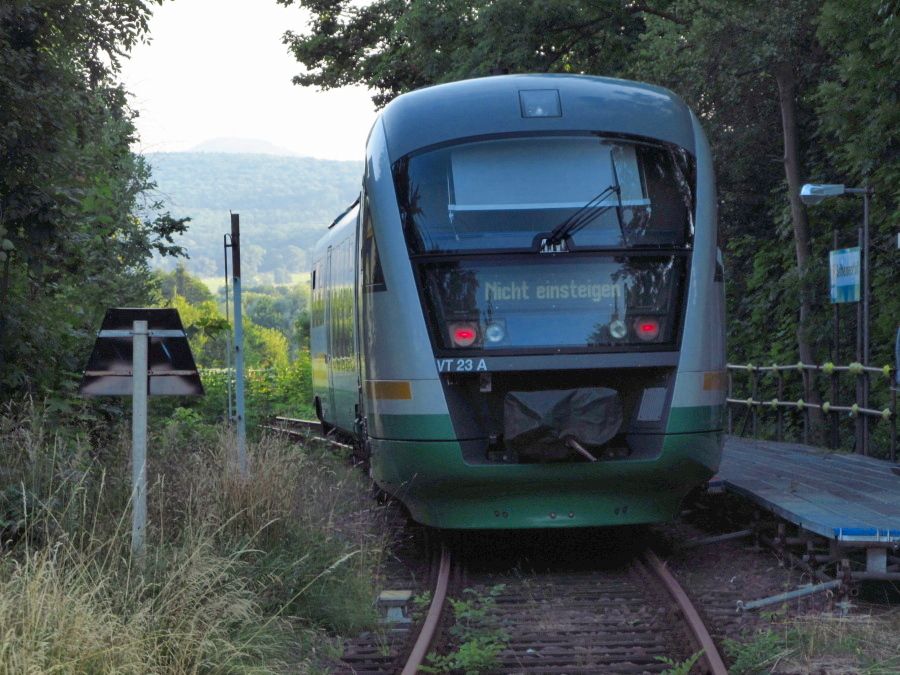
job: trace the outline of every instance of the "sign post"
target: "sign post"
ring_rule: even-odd
[[[78,390],[82,396],[132,396],[132,553],[139,562],[144,559],[147,521],[147,438],[149,395],[203,395],[203,387],[177,310],[153,308],[119,308],[107,310]]]
[[[147,514],[146,463],[147,441],[148,386],[148,322],[144,320],[133,321],[133,355],[132,378],[133,387],[132,404],[133,413],[132,424],[132,552],[138,560],[142,560],[145,552],[145,534]]]

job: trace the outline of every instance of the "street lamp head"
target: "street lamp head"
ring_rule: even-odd
[[[841,195],[845,194],[847,188],[842,184],[806,184],[801,187],[800,196],[801,200],[804,204],[812,206],[819,203],[828,197]]]

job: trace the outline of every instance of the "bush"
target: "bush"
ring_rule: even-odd
[[[259,425],[273,416],[280,415],[313,419],[311,364],[309,352],[301,352],[294,361],[277,368],[249,369],[245,372],[245,397],[247,428]],[[200,412],[205,421],[223,420],[227,415],[228,371],[221,369],[202,369],[201,376],[206,396],[191,405]],[[234,391],[234,381],[232,380],[232,391]]]

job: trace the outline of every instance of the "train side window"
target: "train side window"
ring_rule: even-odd
[[[386,285],[377,245],[368,197],[366,197],[363,218],[363,237],[361,255],[362,260],[363,284],[364,292],[386,291]]]
[[[313,327],[319,327],[324,325],[325,316],[325,308],[324,293],[321,285],[317,288],[314,282],[311,294],[311,323]],[[313,280],[320,276],[320,271],[322,263],[321,260],[314,262],[312,276]]]

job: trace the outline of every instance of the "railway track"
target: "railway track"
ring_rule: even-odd
[[[680,586],[653,553],[647,552],[620,568],[572,572],[556,571],[526,574],[482,574],[468,580],[472,594],[492,597],[485,619],[502,628],[508,638],[488,673],[652,673],[667,670],[672,662],[683,661],[702,651],[694,671],[722,675],[728,673],[707,629]],[[350,673],[415,675],[426,662],[426,655],[437,646],[450,644],[444,630],[453,624],[446,606],[455,570],[463,561],[446,546],[440,554],[440,570],[434,581],[432,600],[426,616],[403,644],[383,642],[373,647],[371,636],[361,644],[353,642],[337,671]]]
[[[279,416],[274,418],[273,423],[261,425],[263,429],[284,435],[296,440],[314,440],[344,449],[353,449],[350,445],[322,435],[322,424],[317,420],[310,420]]]
[[[559,570],[553,565],[541,571],[525,573],[515,565],[512,571],[496,572],[467,543],[454,550],[446,544],[441,547],[433,581],[431,605],[414,632],[389,637],[371,634],[345,644],[345,655],[336,671],[351,673],[414,675],[424,665],[428,652],[439,644],[446,646],[450,640],[441,637],[441,627],[453,623],[446,609],[452,576],[464,577],[474,596],[491,596],[492,600],[486,611],[489,620],[502,628],[507,638],[491,672],[516,673],[631,673],[660,672],[670,667],[662,658],[681,662],[700,652],[696,671],[725,675],[728,671],[696,608],[670,572],[649,548],[640,548],[619,562],[593,569]],[[278,417],[271,429],[293,437],[311,438],[322,429],[318,422]],[[474,567],[483,568],[475,573],[461,571]],[[347,448],[335,440],[320,439]]]
[[[489,613],[493,622],[502,627],[509,640],[495,662],[499,673],[634,673],[659,672],[671,667],[661,659],[684,661],[702,650],[700,669],[704,672],[723,674],[727,671],[699,614],[676,581],[649,549],[629,559],[612,565],[578,570],[557,570],[555,565],[538,572],[491,573],[476,575],[468,580],[476,595],[493,595]]]

